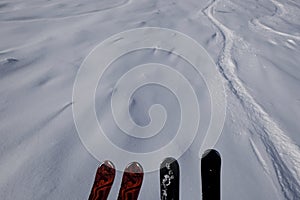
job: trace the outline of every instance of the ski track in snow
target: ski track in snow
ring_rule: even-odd
[[[260,137],[268,153],[273,164],[278,181],[286,199],[300,199],[300,151],[297,145],[287,136],[285,134],[248,92],[241,81],[238,77],[235,71],[237,66],[233,60],[231,52],[234,45],[234,42],[237,37],[233,32],[214,17],[214,10],[219,1],[217,0],[213,0],[202,12],[207,16],[220,32],[224,40],[224,44],[222,52],[217,63],[220,69],[221,74],[226,80],[230,90],[236,97],[242,105],[245,110],[252,125],[255,131]]]
[[[275,29],[270,27],[266,25],[261,23],[259,20],[259,19],[256,18],[250,21],[250,26],[252,26],[255,30],[255,28],[259,28],[270,32],[281,36],[292,38],[296,40],[300,40],[300,36],[282,32],[282,31],[275,30]],[[270,0],[275,6],[276,7],[276,11],[275,12],[272,16],[279,15],[279,16],[283,16],[288,12],[284,7],[284,5],[275,0]]]
[[[263,157],[259,151],[259,150],[256,146],[253,140],[250,137],[249,141],[254,153],[260,164],[263,168],[266,173],[270,175],[270,171],[266,162]]]
[[[261,23],[259,20],[260,19],[254,18],[256,19],[251,20],[249,24],[250,24],[251,27],[255,29],[259,28],[270,32],[281,36],[292,38],[296,40],[300,40],[300,36],[294,35],[287,33],[282,32],[270,27],[266,25]],[[276,7],[276,11],[275,12],[272,16],[276,16],[277,15],[282,16],[286,14],[287,12],[287,11],[284,7],[284,5],[275,0],[270,0],[275,6]]]
[[[250,22],[252,23],[254,27],[259,27],[270,32],[283,36],[291,38],[298,40],[300,40],[300,36],[293,35],[286,33],[275,30],[272,28],[268,26],[261,23],[261,21],[260,23],[258,19],[254,19]]]

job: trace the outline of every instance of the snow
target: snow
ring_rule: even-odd
[[[208,1],[184,0],[179,1],[169,0],[105,0],[101,1],[93,0],[84,1],[76,0],[32,0],[28,1],[12,0],[1,0],[0,5],[0,142],[0,199],[87,199],[93,182],[95,171],[99,163],[85,148],[79,139],[73,118],[72,107],[74,103],[72,99],[73,85],[78,71],[85,57],[102,41],[114,34],[134,28],[149,27],[159,27],[173,29],[191,37],[205,48],[216,64],[217,69],[224,82],[227,96],[227,114],[223,131],[215,148],[222,154],[222,199],[242,199],[246,200],[261,199],[300,199],[300,122],[300,72],[299,68],[300,58],[300,2],[296,0],[259,0],[255,1],[223,0]],[[154,140],[150,143],[134,141],[136,145],[129,145],[125,136],[119,137],[119,131],[111,127],[108,96],[111,92],[111,84],[124,71],[116,69],[123,64],[126,70],[131,65],[154,61],[175,66],[198,88],[196,95],[201,98],[201,120],[207,130],[206,112],[210,104],[205,98],[209,94],[201,93],[206,84],[191,71],[185,70],[186,64],[171,53],[160,51],[145,50],[128,54],[115,62],[107,73],[108,77],[97,87],[96,104],[96,111],[98,118],[111,133],[110,138],[118,145],[131,151],[144,151],[153,150],[163,145],[175,135],[162,135],[163,140]],[[144,126],[149,123],[149,116],[145,114],[151,105],[159,103],[164,106],[168,115],[164,127],[171,133],[177,130],[180,119],[180,110],[172,92],[158,86],[146,86],[137,90],[133,97],[129,111],[136,123]],[[198,149],[197,145],[192,145],[178,161],[182,170],[181,181],[181,199],[199,199],[201,188]],[[158,172],[146,173],[140,195],[140,199],[159,199]],[[122,172],[118,172],[109,199],[116,199],[121,181]]]

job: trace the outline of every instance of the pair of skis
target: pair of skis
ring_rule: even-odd
[[[137,200],[139,193],[143,180],[143,170],[140,164],[136,162],[132,162],[125,169],[122,179],[121,186],[119,191],[118,200]],[[116,172],[114,165],[109,161],[105,161],[97,170],[94,182],[89,198],[89,200],[106,200],[112,187],[114,180]]]
[[[208,150],[202,157],[201,162],[202,196],[202,200],[220,200],[220,181],[221,159],[220,154],[215,150]],[[178,161],[173,158],[167,158],[161,163],[160,170],[160,186],[161,200],[179,200],[180,182],[180,171]],[[119,191],[118,200],[137,200],[143,181],[143,170],[140,164],[136,162],[132,162],[126,167],[122,178],[121,187]],[[114,181],[116,171],[114,165],[109,161],[105,161],[98,169],[89,199],[90,200],[106,200],[108,196]]]
[[[220,200],[220,180],[221,162],[221,158],[219,153],[215,149],[211,149],[206,151],[202,157],[201,162],[201,168],[202,190],[202,200]],[[160,170],[160,174],[161,200],[179,200],[180,182],[180,171],[178,162],[173,158],[167,158],[162,162]]]

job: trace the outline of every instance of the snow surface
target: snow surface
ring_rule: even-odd
[[[300,0],[217,0],[213,1],[187,0],[176,1],[172,0],[89,0],[85,1],[75,0],[0,0],[0,138],[0,199],[87,199],[93,182],[95,171],[99,162],[93,158],[83,146],[77,134],[72,113],[72,91],[77,71],[84,59],[95,46],[113,34],[133,28],[154,26],[173,29],[185,33],[200,43],[215,61],[225,83],[227,96],[227,114],[223,132],[216,146],[223,158],[222,173],[222,199],[241,199],[245,200],[262,199],[300,199],[300,122],[300,46]],[[143,88],[149,92],[139,92],[135,94],[136,107],[131,108],[132,118],[141,125],[145,125],[150,121],[145,114],[147,108],[157,96],[162,97],[159,102],[166,108],[172,121],[179,122],[177,104],[172,94],[157,88]],[[182,172],[182,199],[200,199],[199,159],[190,148],[179,160]],[[146,174],[139,199],[159,199],[157,172]],[[119,171],[109,199],[116,199],[122,175]],[[154,58],[163,62],[174,59],[170,54],[161,52]],[[106,119],[107,108],[100,105],[97,109],[98,118]],[[147,59],[154,54],[150,51],[143,51],[138,54],[139,59]],[[125,63],[135,62],[131,56]],[[177,130],[176,122],[169,130]],[[119,145],[127,146],[127,141],[121,141]],[[144,147],[152,149],[149,145]]]

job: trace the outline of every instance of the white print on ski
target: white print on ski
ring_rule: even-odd
[[[163,187],[161,193],[162,191],[162,200],[167,200],[167,193],[168,187],[171,183],[171,180],[174,179],[174,175],[172,170],[170,168],[170,163],[168,163],[167,162],[166,167],[168,170],[168,174],[164,175],[164,180],[163,178],[162,183]]]

